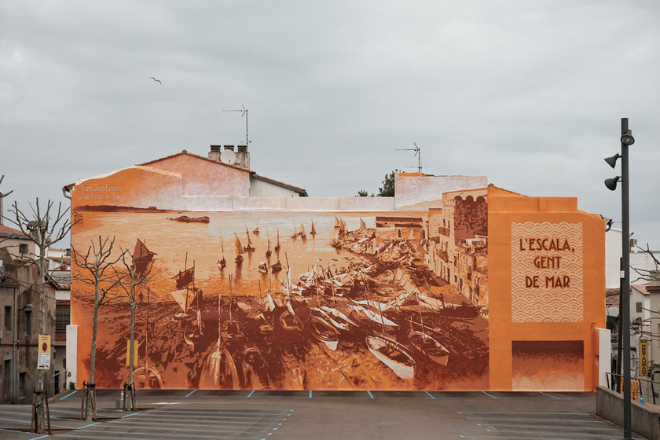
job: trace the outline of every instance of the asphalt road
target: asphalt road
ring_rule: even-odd
[[[99,420],[95,422],[80,421],[81,392],[60,395],[50,401],[51,422],[54,437],[58,439],[159,439],[334,440],[340,439],[371,440],[464,439],[468,440],[513,439],[603,440],[623,438],[622,428],[595,416],[595,393],[410,392],[234,391],[177,390],[171,391],[139,390],[137,394],[140,411],[125,412],[115,409],[115,403],[121,392],[117,390],[99,390],[97,401]],[[50,437],[26,432],[30,427],[30,406],[0,405],[0,438],[8,440],[33,440]]]

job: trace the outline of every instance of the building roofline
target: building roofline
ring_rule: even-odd
[[[28,236],[19,230],[9,227],[3,224],[0,224],[0,237],[5,238],[18,239],[31,240]]]
[[[303,197],[309,197],[305,189],[301,188],[272,179],[262,176],[258,175],[256,172],[252,172],[251,177],[283,188],[292,190],[298,193]]]
[[[254,171],[235,165],[233,165],[218,161],[202,156],[192,153],[188,152],[187,150],[183,150],[182,152],[161,158],[155,159],[148,162],[135,165],[138,166],[148,166],[151,164],[155,163],[169,159],[179,156],[186,155],[207,161],[212,163],[221,165],[236,169],[242,171],[250,173],[254,173]]]
[[[523,194],[512,191],[495,185],[491,183],[491,184],[488,185],[487,188],[494,188],[505,192],[510,194],[519,196],[524,197],[528,197],[528,196]]]
[[[156,159],[140,164],[134,166],[148,167],[152,164],[176,157],[185,155],[210,162],[214,164],[224,166],[248,173],[256,179],[288,189],[298,193],[304,197],[308,197],[307,191],[303,188],[298,187],[286,183],[262,176],[258,175],[255,171],[238,166],[225,163],[192,153],[188,152],[187,150],[183,150],[182,152]],[[70,192],[75,187],[76,183],[72,183],[64,186],[63,188]]]

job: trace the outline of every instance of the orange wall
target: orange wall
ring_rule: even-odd
[[[605,327],[605,306],[604,302],[605,280],[604,268],[605,244],[605,232],[604,221],[598,216],[577,210],[577,198],[559,198],[525,197],[491,186],[488,191],[489,225],[490,341],[490,389],[495,390],[512,390],[512,341],[584,341],[584,390],[594,390],[597,379],[593,366],[599,350],[592,337],[593,327]],[[512,223],[544,223],[583,223],[583,315],[580,322],[513,322],[512,312]],[[533,276],[537,269],[531,266],[529,272]]]

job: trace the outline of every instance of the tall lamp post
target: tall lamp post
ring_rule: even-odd
[[[621,153],[604,160],[614,169],[617,159],[621,158],[621,176],[604,180],[606,187],[613,191],[617,188],[617,183],[621,181],[622,205],[622,250],[621,287],[620,324],[622,331],[622,352],[623,382],[624,394],[623,399],[624,439],[632,439],[631,424],[631,400],[630,377],[630,296],[629,291],[630,287],[629,242],[629,174],[628,147],[636,142],[628,125],[628,118],[621,118]]]

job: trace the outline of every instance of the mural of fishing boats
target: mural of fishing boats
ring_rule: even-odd
[[[300,232],[298,234],[303,240],[306,239],[306,233],[304,227],[304,225],[301,221],[300,228]]]
[[[327,306],[321,306],[320,309],[327,317],[329,322],[334,325],[337,329],[345,331],[350,331],[351,326],[358,327],[358,325],[343,313],[337,309]]]
[[[272,254],[271,247],[271,242],[269,234],[267,229],[267,250],[265,254],[266,258],[270,258]]]
[[[246,252],[253,252],[255,249],[250,238],[249,230],[248,229],[246,224],[246,229],[247,243],[245,247],[242,249]]]
[[[230,340],[234,339],[241,338],[243,335],[240,324],[237,320],[233,318],[232,314],[233,304],[233,288],[232,290],[233,278],[231,274],[229,277],[229,286],[230,290],[229,299],[229,318],[222,328],[223,333],[226,339]]]
[[[196,288],[194,283],[195,279],[195,268],[194,261],[192,267],[186,269],[187,263],[187,253],[183,271],[174,276],[177,290],[170,292],[172,296],[180,307],[182,311],[174,314],[174,319],[183,323],[184,341],[189,345],[194,347],[194,339],[203,336],[203,323],[201,315],[201,308],[203,304],[200,300],[203,294],[201,290]]]
[[[371,335],[366,337],[365,341],[368,349],[375,357],[388,367],[399,377],[406,380],[413,379],[415,371],[415,361],[406,351],[405,347],[399,343],[391,339],[384,336],[375,335]]]
[[[341,223],[337,217],[335,216],[334,218],[335,222],[334,227],[335,229],[339,229],[341,225]]]
[[[313,219],[311,221],[311,226],[310,235],[314,236],[315,235],[318,233],[316,232]]]
[[[219,269],[224,269],[226,266],[226,260],[224,254],[224,246],[221,232],[220,235],[220,239],[222,254],[222,259],[217,262]]]
[[[223,333],[226,333],[226,326],[223,326],[221,321],[222,311],[222,295],[218,294],[218,339],[216,344],[216,348],[210,355],[206,361],[200,373],[200,388],[231,389],[240,389],[240,377],[233,357],[229,350],[224,347]],[[231,298],[231,291],[232,275],[229,275],[230,293]],[[230,322],[231,320],[231,299],[230,301]]]
[[[282,270],[282,265],[278,256],[278,260],[275,264],[271,265],[271,271],[274,275]]]
[[[280,315],[278,319],[280,325],[284,330],[289,331],[303,331],[303,324],[301,320],[290,310],[288,309],[283,311]]]
[[[443,366],[447,366],[449,358],[449,350],[446,348],[430,335],[425,332],[415,331],[411,331],[408,335],[411,344],[423,354],[436,363]]]
[[[263,261],[258,265],[258,271],[265,274],[268,273],[269,270],[267,262]]]
[[[241,254],[245,251],[244,250],[239,239],[239,238],[235,232],[235,244],[236,252],[235,263],[237,267],[241,267],[244,258]]]
[[[133,383],[137,389],[162,389],[164,385],[163,379],[156,368],[147,366],[136,368],[133,373]]]
[[[449,351],[433,337],[427,333],[424,324],[424,318],[419,293],[416,292],[417,305],[419,314],[421,331],[414,330],[412,316],[411,319],[411,329],[408,335],[410,342],[415,348],[434,362],[443,366],[447,366],[449,358]]]
[[[298,236],[299,235],[296,229],[295,221],[292,220],[293,224],[293,233],[291,237],[291,238],[295,240]]]
[[[291,281],[291,266],[288,266],[287,278],[283,281],[287,293],[286,300],[286,309],[279,316],[278,320],[281,327],[286,331],[303,331],[303,324],[299,317],[296,314],[291,301],[291,293],[293,289]],[[287,261],[288,263],[288,256]]]
[[[274,251],[277,253],[279,253],[281,248],[280,244],[279,227],[277,229],[277,235],[276,244],[274,248]]]
[[[153,258],[157,254],[149,250],[146,246],[144,242],[139,239],[137,239],[136,245],[132,256],[133,262],[135,269],[135,276],[138,280],[142,279],[144,275],[148,272],[152,262]]]
[[[259,230],[259,222],[257,219],[257,225],[255,229],[253,230],[253,234],[255,235],[259,235],[260,231]]]
[[[266,389],[271,387],[271,379],[268,370],[268,363],[258,347],[252,346],[244,350],[242,361],[243,387],[254,390],[257,389]]]
[[[395,327],[400,326],[395,322],[385,317],[381,314],[375,312],[368,308],[363,307],[359,305],[353,304],[348,304],[348,307],[352,309],[357,319],[361,319],[366,318],[375,323],[388,326]]]
[[[334,351],[337,350],[338,344],[338,332],[333,326],[322,318],[316,315],[312,315],[309,322],[312,336],[326,345],[329,349]]]
[[[164,382],[160,373],[157,368],[151,365],[149,360],[150,348],[149,330],[150,328],[149,311],[151,288],[147,286],[146,308],[147,312],[144,339],[144,355],[142,360],[139,361],[141,365],[133,371],[133,383],[137,388],[148,389],[162,389],[164,386]],[[149,252],[145,245],[138,239],[139,244],[137,245],[133,256],[135,263],[137,254],[138,257],[150,255],[151,259],[155,253]],[[145,248],[147,252],[144,252]]]

